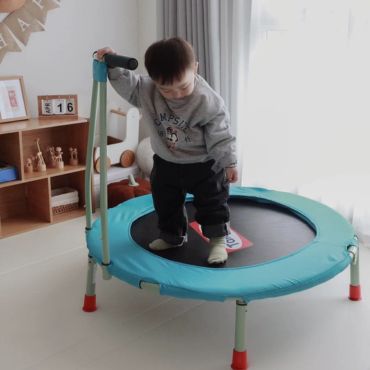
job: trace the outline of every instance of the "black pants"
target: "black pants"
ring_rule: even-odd
[[[185,201],[186,193],[190,193],[194,195],[194,199],[193,203],[196,209],[195,219],[201,225],[202,229],[203,235],[207,237],[220,237],[229,234],[228,221],[229,223],[229,209],[227,203],[229,192],[229,184],[226,178],[224,168],[216,174],[211,168],[214,161],[209,161],[204,163],[184,164],[179,164],[166,161],[162,159],[158,156],[154,155],[154,163],[151,175],[151,183],[154,206],[158,216],[158,226],[160,230],[160,238],[171,244],[177,245],[182,244],[186,236],[188,224],[185,207]]]

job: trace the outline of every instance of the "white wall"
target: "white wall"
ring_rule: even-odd
[[[24,78],[31,116],[37,116],[37,96],[47,94],[78,94],[79,116],[88,116],[90,111],[90,105],[92,82],[92,52],[98,48],[109,45],[119,53],[136,56],[139,52],[139,24],[138,3],[134,0],[63,0],[60,7],[49,12],[46,24],[46,31],[31,34],[28,44],[21,53],[7,53],[0,65],[0,75],[22,75]],[[126,104],[109,87],[108,94],[111,103],[125,108]]]
[[[32,33],[28,44],[21,53],[8,53],[0,65],[0,75],[20,75],[24,77],[31,115],[37,116],[37,95],[68,94],[78,94],[79,115],[88,117],[90,113],[90,105],[92,82],[92,51],[104,46],[110,46],[120,54],[136,57],[139,61],[139,67],[138,72],[145,73],[144,62],[144,54],[147,47],[157,39],[157,0],[77,0],[63,0],[60,7],[49,12],[46,24],[46,32]],[[108,107],[127,109],[130,105],[117,95],[108,84]],[[122,120],[114,116],[111,125],[113,132],[117,131]],[[140,127],[140,138],[149,136],[143,123]],[[0,14],[0,20],[6,15]]]

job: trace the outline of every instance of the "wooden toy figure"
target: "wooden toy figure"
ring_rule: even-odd
[[[37,156],[32,156],[31,158],[33,167],[33,171],[37,171],[37,168],[38,160]]]
[[[48,147],[47,150],[49,154],[49,161],[50,165],[52,168],[56,168],[57,166],[56,158],[55,149],[54,147]]]
[[[32,158],[27,158],[25,164],[25,172],[28,173],[33,173],[33,163]]]
[[[77,166],[78,164],[78,155],[77,148],[74,148],[70,147],[69,149],[70,155],[69,164],[73,166]]]
[[[60,147],[56,147],[56,160],[57,168],[59,169],[63,169],[64,167],[64,163],[62,157],[63,152],[61,150],[63,149]]]
[[[42,172],[46,171],[46,165],[43,157],[42,154],[39,144],[40,139],[38,138],[36,141],[36,143],[38,151],[36,156],[37,158],[37,171]]]

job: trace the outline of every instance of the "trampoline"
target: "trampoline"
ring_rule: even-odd
[[[105,280],[113,276],[139,288],[148,288],[165,295],[182,298],[222,301],[232,299],[236,301],[235,343],[232,362],[232,369],[247,369],[247,354],[245,342],[245,309],[247,304],[254,300],[275,297],[293,293],[307,289],[331,279],[350,265],[351,269],[350,300],[360,300],[358,241],[352,227],[345,219],[332,209],[320,203],[294,194],[258,188],[230,187],[230,225],[233,232],[230,242],[229,260],[222,266],[209,266],[206,261],[209,251],[208,242],[199,232],[193,217],[192,195],[187,196],[186,205],[189,218],[188,245],[172,250],[154,252],[148,249],[148,243],[157,237],[156,218],[151,195],[134,198],[108,210],[106,198],[106,137],[105,97],[106,81],[106,63],[94,60],[94,81],[85,188],[87,196],[86,203],[86,238],[89,257],[86,294],[83,309],[89,311],[96,311],[95,280],[96,265],[101,265]],[[101,99],[100,114],[101,152],[101,217],[92,223],[91,185],[93,139],[95,134],[96,108],[98,98]],[[240,249],[233,250],[237,238]]]

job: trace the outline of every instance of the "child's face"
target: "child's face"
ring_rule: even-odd
[[[175,81],[171,84],[167,85],[163,85],[158,83],[154,81],[157,88],[162,96],[167,99],[179,99],[185,97],[193,93],[194,88],[195,76],[196,68],[188,68],[185,72],[180,80]]]

